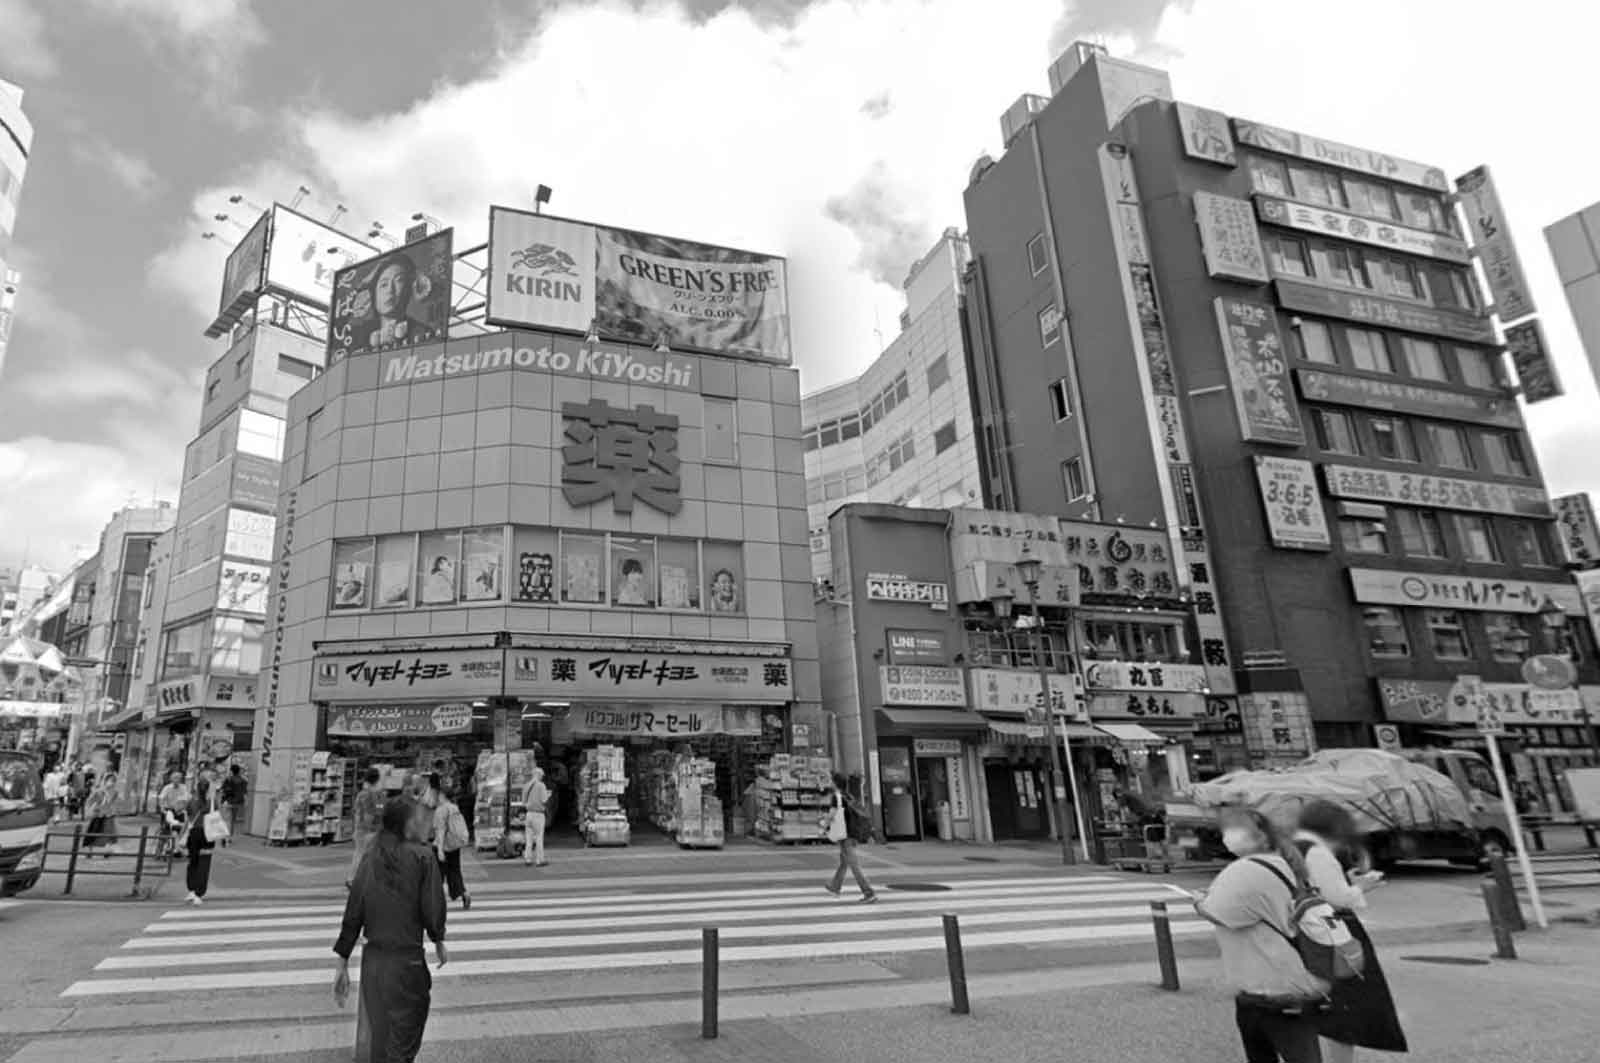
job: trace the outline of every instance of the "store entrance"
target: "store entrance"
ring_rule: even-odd
[[[985,779],[989,800],[992,830],[996,841],[1031,840],[1048,837],[1050,832],[1047,806],[1048,786],[1044,773],[1032,765],[991,760],[985,763]]]
[[[942,755],[919,755],[916,759],[922,837],[950,840],[949,828],[944,826],[940,816],[941,808],[949,815],[951,799],[947,759]]]

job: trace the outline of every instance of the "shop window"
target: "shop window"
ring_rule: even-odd
[[[1470,657],[1470,647],[1461,612],[1454,610],[1424,610],[1425,625],[1429,631],[1434,658],[1442,660],[1460,660]]]
[[[610,541],[610,565],[611,601],[614,606],[633,608],[655,608],[657,604],[657,560],[654,539],[611,536]]]
[[[1387,658],[1401,658],[1410,656],[1409,640],[1400,610],[1390,607],[1378,606],[1363,608],[1363,622],[1373,656]]]
[[[933,437],[935,455],[941,454],[955,445],[957,438],[957,429],[953,420],[935,430]]]
[[[1296,198],[1323,206],[1340,207],[1344,205],[1338,178],[1328,171],[1307,167],[1291,165],[1289,171]]]
[[[1254,156],[1248,160],[1248,164],[1253,190],[1260,193],[1277,196],[1291,196],[1287,168],[1280,160]]]
[[[1434,558],[1444,558],[1448,556],[1439,516],[1433,511],[1397,508],[1390,511],[1399,532],[1402,549],[1407,556]]]
[[[1500,383],[1494,360],[1495,356],[1479,348],[1455,347],[1454,352],[1460,382],[1468,386],[1486,389],[1498,389]]]
[[[503,526],[467,530],[462,533],[462,575],[460,589],[460,600],[466,602],[482,602],[503,600],[503,590],[505,541]]]
[[[1029,240],[1027,246],[1027,252],[1030,271],[1030,276],[1036,276],[1043,272],[1048,266],[1048,258],[1044,233],[1038,233]]]
[[[1314,409],[1312,413],[1318,444],[1325,452],[1359,456],[1361,452],[1352,416],[1347,412],[1321,409]]]
[[[1412,376],[1433,381],[1447,381],[1448,377],[1439,344],[1431,341],[1407,337],[1400,340],[1407,368]]]
[[[511,595],[514,602],[550,604],[556,601],[556,567],[559,545],[557,532],[539,528],[518,527],[513,530],[513,565]]]
[[[1414,462],[1418,460],[1414,436],[1409,422],[1403,418],[1393,417],[1368,417],[1368,425],[1372,436],[1375,456],[1393,461]]]
[[[461,532],[430,532],[420,536],[418,564],[418,602],[423,605],[441,605],[454,604],[457,595],[461,548]]]
[[[1511,614],[1497,613],[1485,613],[1483,617],[1486,638],[1494,660],[1506,663],[1519,663],[1527,657],[1532,643],[1531,634],[1523,625],[1521,618]]]
[[[1525,566],[1552,567],[1557,564],[1546,531],[1547,526],[1527,521],[1511,521],[1508,525],[1514,563]]]
[[[1310,273],[1305,242],[1297,238],[1278,235],[1264,236],[1264,248],[1276,274],[1300,277],[1308,277]]]
[[[1069,385],[1067,379],[1063,377],[1050,384],[1048,390],[1054,420],[1058,422],[1070,418],[1072,410]]]
[[[336,610],[354,610],[368,608],[371,603],[370,583],[375,559],[375,541],[369,538],[336,542],[334,547],[333,596],[332,608]]]
[[[213,673],[253,676],[261,671],[264,621],[231,617],[217,618],[212,641],[210,668]]]
[[[561,601],[574,604],[602,604],[606,601],[605,566],[606,544],[604,536],[561,532]]]
[[[1298,338],[1301,355],[1305,360],[1322,364],[1335,365],[1337,361],[1330,328],[1325,323],[1303,320],[1295,332]]]
[[[737,543],[704,543],[704,570],[706,578],[706,599],[708,612],[726,614],[743,613],[746,609],[742,546]]]
[[[1345,329],[1346,340],[1350,348],[1353,367],[1362,370],[1390,374],[1395,370],[1384,337],[1381,333],[1369,330],[1356,328]]]
[[[927,380],[928,390],[930,395],[950,380],[948,356],[942,354],[929,365],[927,372]]]
[[[1465,430],[1456,426],[1429,424],[1426,429],[1434,460],[1440,466],[1453,469],[1472,470],[1476,467]]]
[[[693,540],[659,539],[656,546],[659,575],[660,606],[665,609],[698,610],[701,604],[699,549],[699,543]]]
[[[200,620],[168,631],[164,637],[160,680],[166,680],[184,677],[198,673],[202,668],[202,652],[206,630],[206,620]]]
[[[1341,517],[1338,522],[1341,543],[1346,551],[1359,553],[1384,554],[1388,553],[1388,535],[1385,522],[1378,519],[1358,517]]]
[[[1369,274],[1374,286],[1384,294],[1410,300],[1422,299],[1422,280],[1417,268],[1409,261],[1382,255],[1369,255],[1367,259]]]
[[[1062,463],[1061,467],[1065,494],[1067,502],[1075,502],[1084,498],[1087,493],[1083,466],[1081,458],[1075,457]]]
[[[1061,340],[1061,316],[1058,308],[1052,303],[1039,312],[1038,318],[1041,346],[1046,348]]]
[[[379,537],[376,542],[376,570],[374,580],[373,605],[377,608],[397,608],[411,605],[411,574],[414,569],[416,538],[412,533]]]
[[[703,401],[705,420],[703,431],[703,448],[705,461],[729,464],[738,462],[737,431],[737,411],[733,400],[707,397]],[[829,445],[825,425],[821,442],[823,446]]]
[[[1402,223],[1412,227],[1435,232],[1448,232],[1443,206],[1437,197],[1426,192],[1405,190],[1398,195]]]
[[[1486,516],[1457,514],[1456,520],[1464,560],[1483,563],[1499,563],[1503,559],[1494,534],[1492,520]]]
[[[1533,474],[1519,436],[1510,433],[1484,432],[1481,437],[1488,470],[1502,476],[1529,477]]]

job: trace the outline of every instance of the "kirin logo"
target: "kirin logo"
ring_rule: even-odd
[[[548,244],[535,243],[526,248],[512,253],[510,257],[513,266],[544,276],[559,274],[577,277],[576,260],[567,252]]]
[[[510,266],[527,272],[527,276],[508,271],[505,278],[506,291],[527,296],[558,301],[582,302],[583,297],[581,284],[575,281],[562,280],[561,277],[580,277],[577,260],[567,252],[548,244],[536,243],[510,254]]]

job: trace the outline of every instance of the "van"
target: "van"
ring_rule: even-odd
[[[1506,855],[1512,848],[1513,832],[1509,813],[1491,767],[1483,756],[1470,750],[1426,748],[1402,751],[1403,755],[1449,777],[1466,796],[1473,819],[1472,825],[1479,834],[1477,851],[1469,855],[1438,852],[1429,855],[1447,858],[1457,863],[1472,864],[1495,853]],[[1429,858],[1427,857],[1396,857],[1402,859]]]
[[[12,750],[0,750],[0,897],[8,897],[34,887],[42,873],[46,838],[53,805],[44,795],[39,759],[30,754]]]

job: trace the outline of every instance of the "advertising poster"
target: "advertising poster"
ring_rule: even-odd
[[[1236,164],[1235,146],[1227,116],[1219,111],[1179,102],[1175,106],[1186,155],[1232,168]]]
[[[329,364],[346,357],[442,340],[447,335],[452,293],[453,230],[448,229],[339,271],[334,278],[329,323]]]
[[[1291,387],[1282,338],[1277,326],[1275,311],[1268,305],[1228,296],[1213,300],[1243,438],[1248,441],[1300,446],[1305,442],[1299,412],[1291,396]]]
[[[529,326],[586,332],[592,323],[602,338],[651,345],[664,341],[670,348],[742,355],[784,365],[791,363],[786,261],[779,257],[572,221],[496,207],[491,209],[487,321],[504,327]]]
[[[1252,205],[1246,200],[1198,191],[1193,196],[1197,223],[1200,231],[1203,253],[1210,276],[1264,284],[1270,279]]]
[[[1461,264],[1471,263],[1471,252],[1466,242],[1453,236],[1385,222],[1376,222],[1327,207],[1299,204],[1269,196],[1258,195],[1255,201],[1260,218],[1270,224],[1289,227],[1308,233],[1342,236],[1365,245],[1399,251]]]
[[[1314,466],[1307,460],[1257,456],[1255,460],[1258,483],[1273,545],[1281,549],[1331,550],[1330,535],[1317,485]]]
[[[1519,516],[1548,517],[1552,512],[1546,492],[1539,488],[1446,477],[1401,473],[1340,465],[1324,466],[1329,494],[1354,500],[1427,506]]]
[[[253,616],[265,616],[269,583],[269,568],[264,565],[249,564],[224,560],[222,564],[217,604],[219,610],[249,614]]]
[[[377,249],[278,204],[272,211],[272,227],[266,267],[266,286],[324,307],[329,305],[335,276],[338,271],[377,251]]]
[[[965,707],[967,703],[966,689],[962,671],[957,668],[922,666],[896,666],[884,665],[879,667],[882,703],[886,706],[908,706]]]
[[[226,259],[217,320],[206,334],[213,338],[220,335],[238,321],[262,288],[270,212],[264,212]]]
[[[610,552],[612,571],[612,604],[623,607],[652,608],[656,607],[656,572],[655,541],[651,539],[630,539],[613,535]]]
[[[1493,310],[1503,323],[1514,322],[1537,311],[1493,178],[1487,166],[1479,166],[1458,177],[1456,184],[1462,208],[1494,302]]]
[[[273,557],[273,542],[277,519],[273,516],[229,508],[223,553],[231,556],[251,560],[270,561]]]
[[[1584,565],[1600,560],[1600,529],[1589,494],[1580,493],[1557,497],[1553,503],[1565,557],[1569,564]]]
[[[464,601],[492,601],[500,599],[502,592],[502,558],[504,551],[504,534],[499,528],[463,532],[463,562],[464,568],[460,595]]]
[[[1558,372],[1547,346],[1541,323],[1536,317],[1527,321],[1505,328],[1505,337],[1507,350],[1517,374],[1524,401],[1530,404],[1561,396],[1564,392]]]
[[[472,728],[472,710],[470,704],[461,703],[436,706],[349,706],[333,711],[327,725],[327,733],[331,736],[354,737],[412,736],[435,736],[467,733]]]
[[[948,659],[944,633],[937,630],[908,630],[890,629],[886,632],[888,639],[888,654],[891,665],[944,665]]]
[[[276,509],[280,478],[280,463],[270,459],[243,453],[235,455],[230,492],[230,499],[238,504],[271,512]]]

